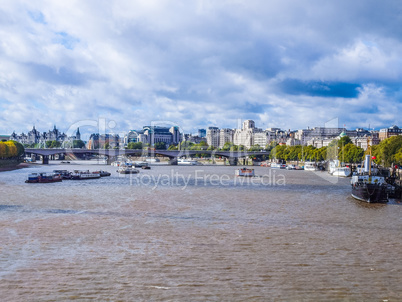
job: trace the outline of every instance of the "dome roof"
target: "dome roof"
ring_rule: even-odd
[[[339,134],[340,139],[341,138],[347,136],[345,132],[343,130],[343,132]]]

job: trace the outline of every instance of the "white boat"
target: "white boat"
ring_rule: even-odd
[[[71,179],[76,180],[92,179],[96,179],[101,177],[100,173],[99,171],[91,172],[88,170],[84,171],[74,170],[71,174]]]
[[[201,165],[201,163],[200,163],[196,160],[183,159],[179,159],[178,161],[178,165]]]
[[[241,169],[237,169],[235,173],[236,176],[249,177],[253,177],[254,175],[254,169],[242,168]]]
[[[329,171],[328,171],[331,175],[339,177],[347,177],[351,175],[351,171],[350,167],[346,166],[341,166],[339,161],[338,160],[334,160],[329,163]]]
[[[294,170],[297,168],[295,166],[290,164],[291,165],[287,165],[286,168],[288,170]]]
[[[136,174],[140,172],[140,171],[131,167],[124,166],[120,166],[118,170],[116,171],[120,174]]]
[[[160,159],[158,158],[150,158],[146,159],[146,163],[147,162],[151,163],[160,162]]]
[[[304,170],[309,171],[318,171],[318,167],[317,167],[316,163],[312,162],[306,162],[304,166]]]
[[[276,163],[272,163],[271,166],[271,168],[278,169],[286,169],[286,165],[284,164]]]
[[[334,161],[330,161],[329,164],[328,169],[328,173],[332,175],[333,172],[334,174],[335,169],[340,166],[339,163],[339,161],[337,160],[332,160]]]
[[[343,177],[347,177],[351,175],[351,171],[350,167],[346,167],[348,166],[344,167],[336,167],[332,173],[333,176]]]
[[[134,163],[133,163],[135,168],[140,168],[149,166],[148,162],[144,161],[134,161]]]

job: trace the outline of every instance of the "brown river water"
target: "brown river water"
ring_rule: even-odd
[[[337,179],[324,172],[274,170],[255,166],[256,177],[252,179],[234,178],[235,166],[170,166],[156,165],[133,176],[116,174],[116,167],[101,165],[59,165],[53,164],[0,173],[0,301],[241,301],[402,301],[402,205],[397,202],[385,204],[367,204],[350,198],[350,179]],[[71,181],[48,184],[25,184],[24,180],[29,172],[76,169],[99,169],[111,171],[113,176],[95,180]]]

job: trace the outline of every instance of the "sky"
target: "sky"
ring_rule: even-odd
[[[329,1],[307,0],[182,0],[115,1],[111,0],[62,1],[30,0],[2,0],[0,4],[0,134],[28,132],[35,125],[38,130],[47,131],[55,126],[70,135],[79,126],[82,133],[101,132],[122,133],[148,125],[177,125],[186,133],[196,133],[197,129],[212,126],[223,128],[236,128],[241,120],[252,119],[258,128],[275,127],[294,130],[326,125],[330,120],[351,129],[358,127],[379,129],[396,124],[401,127],[402,97],[402,0],[345,0]]]

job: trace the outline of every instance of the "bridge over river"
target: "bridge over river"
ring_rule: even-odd
[[[269,152],[263,151],[219,151],[215,150],[211,151],[203,150],[165,150],[143,149],[87,149],[65,148],[38,149],[32,148],[26,148],[25,151],[26,156],[31,156],[36,155],[42,157],[42,164],[48,164],[50,158],[59,155],[62,159],[66,155],[70,154],[79,155],[77,154],[90,156],[94,154],[107,157],[108,164],[109,163],[116,160],[118,156],[131,155],[135,156],[150,157],[161,156],[168,157],[170,165],[177,165],[178,158],[185,157],[191,157],[198,154],[207,154],[212,157],[217,156],[222,157],[228,160],[230,165],[237,165],[239,158],[245,158],[251,156],[257,157],[270,154]]]

